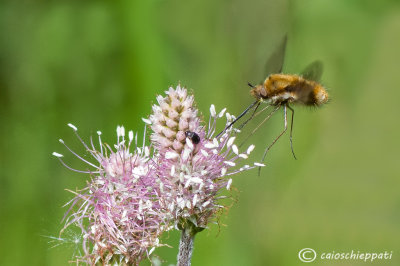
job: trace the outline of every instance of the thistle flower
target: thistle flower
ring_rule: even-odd
[[[245,152],[240,152],[235,143],[235,137],[231,136],[233,132],[231,128],[222,134],[218,139],[214,137],[217,121],[224,116],[226,109],[217,114],[214,105],[211,105],[209,122],[207,127],[200,124],[200,118],[197,110],[194,106],[194,97],[187,94],[186,89],[179,86],[175,89],[171,88],[166,92],[166,97],[157,96],[158,105],[153,105],[153,113],[146,122],[150,124],[153,131],[151,138],[155,144],[155,148],[159,154],[157,172],[160,179],[162,202],[174,218],[175,222],[181,229],[189,224],[193,225],[196,231],[204,229],[208,223],[222,207],[217,200],[224,197],[219,195],[222,191],[230,189],[232,182],[231,176],[235,174],[261,165],[261,164],[237,166],[238,162],[247,158],[255,146],[251,144]],[[197,143],[190,140],[188,132],[197,134],[201,140]],[[226,112],[227,124],[234,118]]]
[[[52,153],[67,167],[72,170],[90,174],[92,179],[87,182],[87,186],[82,190],[74,192],[75,196],[67,205],[71,206],[65,216],[65,225],[63,230],[74,225],[80,228],[83,236],[82,245],[84,256],[77,258],[77,261],[82,261],[93,265],[98,263],[109,265],[117,263],[121,265],[130,264],[138,264],[142,259],[151,254],[155,247],[160,246],[159,237],[162,232],[169,229],[166,225],[166,217],[159,204],[159,186],[156,182],[154,165],[150,159],[150,148],[143,144],[142,148],[137,146],[137,136],[131,130],[126,141],[124,127],[117,127],[117,144],[112,148],[108,145],[102,143],[100,131],[98,135],[100,148],[96,149],[91,138],[91,148],[78,136],[76,127],[69,124],[86,149],[97,162],[93,164],[73,151],[60,140],[73,154],[93,168],[92,170],[84,171],[73,169],[65,164],[60,153]]]

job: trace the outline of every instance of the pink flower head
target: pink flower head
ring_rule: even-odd
[[[218,201],[221,197],[220,193],[226,189],[230,189],[232,180],[229,176],[262,165],[257,163],[253,166],[245,165],[241,167],[237,166],[240,161],[246,159],[255,146],[251,144],[245,153],[241,152],[235,144],[235,137],[232,137],[233,129],[226,130],[218,139],[214,137],[215,133],[217,120],[225,116],[225,108],[218,115],[213,104],[210,109],[210,119],[207,127],[200,124],[200,120],[197,109],[193,106],[194,100],[193,96],[188,96],[186,89],[179,86],[175,89],[171,88],[166,92],[166,97],[157,96],[158,105],[153,106],[153,113],[150,118],[151,127],[153,131],[151,138],[156,143],[155,148],[159,154],[157,174],[162,181],[161,184],[162,202],[174,218],[176,223],[181,226],[184,222],[191,222],[197,229],[205,228],[211,218],[222,208]],[[227,124],[234,118],[226,112]],[[194,134],[197,140],[192,139]]]
[[[100,148],[96,149],[92,141],[90,147],[76,134],[86,149],[96,161],[96,163],[89,162],[66,146],[72,153],[92,167],[91,171],[81,171],[70,168],[61,160],[62,154],[53,153],[65,165],[72,170],[91,174],[91,180],[87,182],[87,187],[74,193],[75,198],[66,204],[71,206],[65,216],[66,221],[64,229],[73,225],[78,226],[82,231],[84,256],[76,259],[91,264],[100,263],[104,265],[118,264],[137,264],[153,251],[155,247],[160,246],[159,237],[162,232],[168,229],[165,225],[165,215],[159,203],[159,185],[156,181],[154,165],[150,159],[150,150],[147,146],[137,147],[137,136],[131,130],[128,134],[128,139],[125,139],[125,131],[124,127],[117,127],[118,142],[113,148],[106,144],[103,144],[100,136],[102,132],[98,132]],[[76,133],[77,128],[69,123]]]
[[[193,108],[194,98],[193,96],[187,94],[187,90],[178,85],[177,89],[170,88],[166,93],[167,97],[157,96],[158,105],[152,105],[153,113],[150,117],[151,128],[155,133],[151,135],[151,139],[154,145],[159,151],[163,151],[169,148],[173,149],[174,151],[181,152],[185,145],[186,141],[186,137],[185,132],[189,131],[192,132],[200,132],[200,120],[197,115],[198,113],[197,109]]]

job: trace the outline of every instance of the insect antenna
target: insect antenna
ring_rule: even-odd
[[[254,102],[248,107],[233,121],[220,132],[216,137],[217,138],[222,134],[228,129],[241,118],[250,110],[258,103],[259,103],[259,100],[257,100]]]

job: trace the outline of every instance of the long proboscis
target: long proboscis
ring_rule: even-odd
[[[221,135],[227,130],[231,127],[241,118],[245,115],[247,114],[247,112],[251,110],[259,101],[258,100],[254,102],[243,111],[238,117],[222,130],[216,137],[217,138]]]

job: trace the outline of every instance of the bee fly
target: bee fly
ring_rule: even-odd
[[[190,131],[186,131],[185,134],[185,136],[191,140],[193,144],[197,144],[200,143],[200,137],[197,133]]]
[[[250,94],[257,100],[249,106],[232,122],[220,133],[217,136],[221,135],[224,131],[228,129],[248,112],[254,108],[252,115],[244,123],[239,126],[239,129],[243,128],[251,119],[261,113],[268,108],[272,106],[274,108],[267,116],[250,134],[246,139],[249,137],[277,111],[283,106],[284,111],[284,129],[266,149],[262,159],[263,162],[268,151],[287,130],[287,108],[291,111],[290,141],[292,153],[296,160],[296,157],[293,149],[292,134],[294,111],[290,104],[296,104],[306,106],[313,106],[317,107],[321,106],[327,102],[329,98],[328,94],[323,86],[319,82],[322,72],[322,64],[319,60],[312,63],[299,75],[291,74],[282,74],[282,70],[287,38],[285,37],[282,43],[274,54],[272,54],[266,65],[268,76],[262,84],[255,86],[248,84],[251,88]],[[267,107],[257,113],[256,112],[261,103],[268,103]]]

